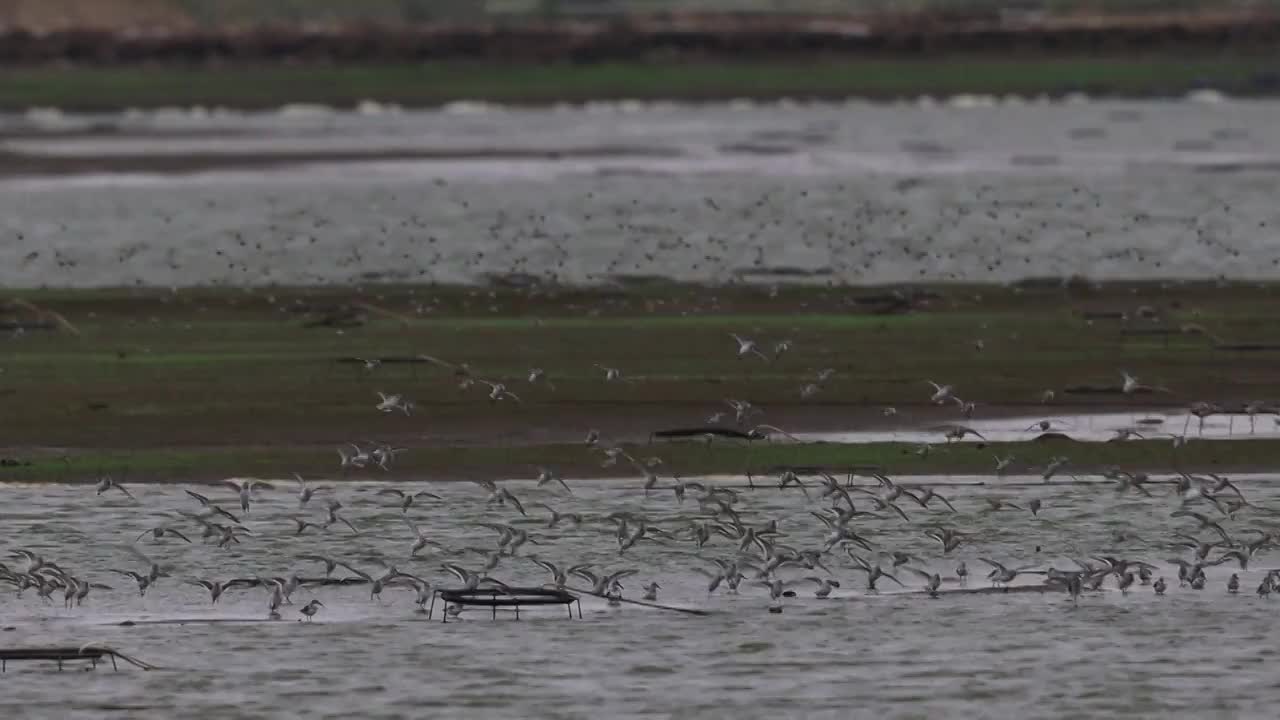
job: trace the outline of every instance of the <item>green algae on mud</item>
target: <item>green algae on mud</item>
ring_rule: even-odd
[[[1016,458],[1005,475],[1038,476],[1052,459],[1063,456],[1070,461],[1057,475],[1065,480],[1074,475],[1095,475],[1109,467],[1155,472],[1251,472],[1280,466],[1280,439],[1192,441],[1175,450],[1167,439],[1112,443],[1061,441],[1034,441],[999,443],[956,443],[935,446],[926,455],[913,443],[724,443],[682,442],[627,445],[629,452],[640,458],[655,456],[664,460],[660,472],[682,476],[727,475],[753,477],[756,484],[768,485],[770,472],[785,466],[825,467],[841,478],[847,468],[877,469],[892,476],[994,475],[996,456]],[[338,468],[337,455],[331,447],[220,447],[120,450],[81,449],[31,452],[22,458],[30,465],[0,468],[0,482],[90,482],[101,473],[126,482],[214,482],[229,477],[292,478],[292,473],[335,480],[487,480],[535,478],[540,466],[555,467],[565,478],[635,478],[638,471],[625,461],[608,467],[601,465],[602,454],[579,443],[499,447],[415,447],[400,455],[389,471],[374,469],[343,474]]]
[[[531,104],[617,99],[680,100],[694,101],[739,98],[892,98],[970,93],[1035,95],[1077,92],[1126,96],[1175,96],[1201,86],[1248,94],[1255,78],[1275,70],[1271,57],[1192,55],[1025,57],[958,56],[923,59],[782,58],[758,60],[685,60],[680,62],[506,63],[480,61],[341,65],[283,64],[192,66],[159,65],[110,67],[73,66],[10,68],[0,71],[0,109],[55,107],[71,111],[99,111],[141,107],[206,106],[265,108],[292,102],[350,106],[367,99],[423,107],[462,100]]]

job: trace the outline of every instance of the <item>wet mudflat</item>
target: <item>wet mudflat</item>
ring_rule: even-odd
[[[1080,274],[1095,278],[1272,278],[1280,270],[1273,196],[1280,165],[1280,102],[1224,100],[1206,93],[1189,100],[1150,102],[988,102],[975,97],[943,103],[715,104],[700,106],[627,103],[517,110],[462,103],[442,111],[400,112],[376,104],[356,114],[303,106],[257,114],[175,111],[84,117],[42,113],[6,118],[9,178],[0,203],[0,280],[11,286],[170,285],[212,284],[247,285],[384,282],[486,283],[495,276],[594,284],[636,276],[699,282],[882,284],[924,281],[992,282]]]

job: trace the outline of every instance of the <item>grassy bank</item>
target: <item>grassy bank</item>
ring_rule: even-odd
[[[923,290],[908,310],[885,314],[877,291],[812,288],[701,288],[657,285],[607,289],[490,290],[418,287],[240,290],[111,290],[27,292],[0,315],[6,326],[28,328],[7,336],[0,362],[0,453],[34,465],[0,469],[0,478],[72,478],[100,465],[150,468],[152,478],[337,471],[337,445],[374,438],[412,448],[400,470],[430,475],[517,474],[546,461],[590,472],[600,461],[580,444],[590,427],[613,439],[642,445],[653,430],[702,425],[731,398],[749,400],[765,412],[753,418],[794,432],[885,427],[916,428],[964,420],[954,405],[932,406],[927,379],[952,384],[960,397],[978,402],[977,418],[1012,414],[1037,416],[1132,407],[1183,408],[1196,399],[1234,404],[1280,396],[1271,348],[1280,345],[1270,310],[1280,289],[1273,286],[943,287]],[[757,445],[755,450],[674,445],[672,458],[684,472],[737,472],[785,463],[881,464],[894,471],[991,471],[993,450],[941,452],[919,461],[901,446]],[[1176,460],[1164,443],[1115,445],[1033,444],[1012,451],[1031,467],[1057,453],[1089,466],[1117,462],[1167,467]],[[1192,444],[1178,462],[1201,467],[1260,467],[1280,463],[1280,443]],[[422,353],[468,368],[473,379],[502,383],[521,399],[491,402],[484,382],[460,389],[458,371],[414,358]],[[792,348],[772,362],[737,355],[731,332],[755,338],[767,351],[784,339]],[[1118,393],[1121,368],[1172,392],[1130,396]],[[375,411],[378,392],[402,394],[418,405],[413,416]],[[816,392],[801,396],[823,367],[835,370]],[[622,380],[607,381],[597,365],[621,369]],[[528,382],[531,368],[545,369],[548,381]],[[1046,388],[1058,394],[1048,406],[1039,400]],[[894,421],[881,417],[886,405],[899,409]],[[383,360],[370,370],[359,358]]]
[[[670,99],[691,101],[736,98],[888,98],[967,93],[1038,95],[1083,91],[1095,94],[1142,96],[1177,95],[1203,85],[1241,93],[1261,92],[1260,78],[1277,70],[1272,58],[1167,57],[962,57],[924,60],[786,59],[754,61],[697,61],[640,63],[552,64],[441,63],[339,66],[299,65],[180,67],[173,66],[8,68],[0,71],[0,108],[12,110],[42,105],[84,111],[140,107],[196,105],[261,108],[296,102],[349,106],[365,99],[428,107],[456,100],[477,100],[518,104],[535,104],[602,99]]]
[[[746,443],[659,442],[629,446],[637,458],[660,457],[664,464],[655,469],[667,485],[672,473],[685,477],[718,474],[750,476],[756,484],[767,485],[777,480],[777,466],[824,466],[843,478],[840,468],[878,469],[896,476],[927,475],[994,475],[995,455],[1017,459],[1005,472],[1006,476],[1032,476],[1034,482],[1052,458],[1065,457],[1070,461],[1056,476],[1061,483],[1076,474],[1094,476],[1110,466],[1154,472],[1246,472],[1275,467],[1280,461],[1280,440],[1262,439],[1204,442],[1193,441],[1175,451],[1168,440],[1131,441],[1123,443],[1028,442],[941,444],[925,455],[913,444],[888,442],[859,444],[764,442]],[[639,478],[639,472],[626,462],[603,467],[602,454],[577,442],[503,447],[416,447],[400,455],[392,469],[339,471],[336,452],[331,447],[228,447],[45,451],[26,455],[27,466],[0,468],[0,480],[15,482],[89,482],[103,472],[128,482],[214,482],[230,477],[289,479],[294,471],[308,477],[359,480],[464,480],[536,478],[539,466],[554,467],[566,478]]]

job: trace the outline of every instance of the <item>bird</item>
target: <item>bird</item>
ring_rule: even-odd
[[[325,574],[326,578],[330,577],[339,565],[338,561],[325,556],[310,554],[299,555],[297,559],[308,561],[320,562],[324,564],[326,569]]]
[[[518,403],[522,402],[519,396],[507,389],[503,383],[480,380],[479,382],[490,387],[490,392],[488,396],[490,402],[497,402],[504,399],[511,399]]]
[[[593,365],[604,372],[606,382],[618,381],[622,378],[622,374],[619,369],[597,364]]]
[[[527,379],[528,384],[534,384],[541,382],[547,386],[551,390],[556,390],[555,384],[551,382],[546,373],[542,368],[533,368],[528,372]]]
[[[759,350],[755,341],[730,333],[730,337],[734,339],[738,345],[737,356],[741,358],[747,355],[755,355],[766,362],[770,359]]]
[[[651,582],[643,587],[644,592],[641,598],[646,601],[653,602],[657,601],[658,597],[657,598],[658,591],[662,587],[656,582]]]
[[[354,452],[348,453],[341,447],[337,449],[340,459],[341,468],[345,472],[351,468],[362,469],[374,461],[369,452],[350,442],[348,446],[352,448]]]
[[[1042,479],[1047,483],[1061,470],[1066,466],[1069,461],[1067,457],[1055,457],[1050,460],[1042,474]]]
[[[537,487],[542,487],[551,483],[559,483],[566,491],[572,494],[572,491],[558,473],[550,468],[538,466]]]
[[[330,491],[332,489],[328,486],[310,486],[300,474],[292,473],[298,485],[298,491],[299,507],[306,506],[316,492]]]
[[[817,585],[814,595],[816,598],[825,599],[831,595],[833,588],[840,588],[840,582],[828,578],[812,577],[806,577],[805,580],[811,581]]]
[[[140,533],[134,542],[137,542],[147,535],[151,535],[154,540],[158,541],[168,536],[175,536],[191,545],[191,540],[177,530],[161,526],[157,526]]]
[[[383,413],[391,413],[398,410],[407,416],[411,415],[413,407],[413,403],[409,401],[399,394],[386,394],[382,392],[376,392],[380,399],[374,408]]]
[[[217,581],[200,579],[188,581],[190,584],[201,587],[208,591],[210,595],[211,604],[217,604],[224,593],[227,589],[238,586],[247,586],[251,584],[240,580],[233,580],[225,583]]]
[[[932,597],[936,598],[942,581],[940,574],[936,573],[931,573],[915,568],[907,567],[906,569],[924,579],[926,583],[925,590]]]
[[[416,500],[420,498],[428,498],[436,500],[442,500],[441,496],[428,491],[406,492],[398,488],[384,488],[375,493],[379,495],[389,495],[398,498],[398,505],[403,513],[407,513],[409,508],[413,505]]]
[[[546,528],[551,529],[555,528],[563,521],[576,527],[582,524],[583,519],[580,514],[569,512],[561,512],[543,503],[536,504],[546,510],[550,513],[550,518],[547,523]]]
[[[306,622],[311,622],[313,618],[317,613],[321,607],[324,607],[323,603],[317,599],[313,599],[299,610],[300,614],[304,615],[306,619]]]
[[[118,491],[135,501],[137,500],[129,490],[123,485],[116,481],[109,475],[103,475],[98,478],[96,485],[96,494],[99,496],[108,491],[113,489]]]
[[[295,536],[303,535],[307,528],[314,528],[322,531],[326,529],[324,525],[308,521],[302,518],[291,518],[295,525]]]
[[[237,493],[241,509],[246,513],[250,512],[252,493],[261,489],[274,489],[270,483],[261,480],[250,478],[239,480],[232,478],[222,480],[223,484],[235,490]]]
[[[1138,378],[1130,374],[1126,371],[1122,371],[1122,392],[1127,395],[1138,393],[1169,393],[1170,391],[1165,387],[1144,385],[1138,382]]]
[[[930,397],[930,402],[937,405],[941,405],[953,400],[954,387],[950,385],[941,385],[930,380],[925,381],[934,388],[934,392]]]
[[[1014,461],[1014,455],[1011,454],[1002,458],[999,455],[995,456],[996,463],[995,470],[997,476],[1003,476]]]
[[[327,517],[322,527],[326,529],[333,524],[340,522],[347,526],[355,535],[360,533],[352,523],[338,513],[343,506],[341,502],[337,500],[331,499],[326,502]]]

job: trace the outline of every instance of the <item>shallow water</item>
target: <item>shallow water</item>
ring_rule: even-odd
[[[1080,442],[1113,442],[1121,430],[1133,431],[1138,438],[1173,440],[1172,436],[1184,436],[1190,439],[1274,439],[1280,436],[1280,424],[1271,415],[1223,414],[1207,417],[1201,426],[1199,419],[1185,412],[1168,412],[1135,411],[1120,413],[1092,413],[1064,414],[1048,412],[1042,415],[993,418],[957,419],[956,423],[932,423],[919,428],[900,414],[897,418],[904,426],[873,430],[798,433],[794,436],[806,442],[866,443],[891,442],[936,443],[943,441],[946,427],[957,423],[980,433],[981,437],[968,435],[956,442],[1018,442],[1033,439],[1044,432],[1059,433]],[[1039,425],[1044,420],[1050,423],[1046,430]]]
[[[576,283],[598,283],[624,276],[658,276],[696,282],[798,282],[880,284],[920,280],[1011,281],[1031,276],[1275,278],[1280,272],[1280,208],[1274,201],[1280,174],[1280,101],[980,102],[970,99],[948,103],[716,104],[697,106],[622,104],[519,110],[460,104],[444,111],[353,113],[301,108],[262,114],[165,112],[86,117],[39,113],[0,119],[4,150],[98,160],[82,174],[38,179],[11,177],[0,183],[0,281],[10,286],[247,284],[388,281],[484,282],[493,275],[521,274]],[[149,174],[145,165],[107,173],[122,156],[372,152],[486,152],[491,157],[348,162],[314,161],[271,169],[224,168],[175,176]],[[563,151],[559,157],[515,157],[516,151]]]
[[[432,581],[452,585],[435,555],[406,559],[411,534],[398,509],[373,483],[338,484],[333,491],[361,535],[335,531],[294,537],[290,516],[320,519],[319,500],[301,511],[288,488],[263,492],[245,521],[255,534],[229,551],[170,539],[137,547],[173,572],[143,598],[109,568],[144,569],[126,549],[139,532],[198,506],[177,486],[131,486],[138,503],[114,492],[96,498],[91,486],[0,486],[0,515],[8,549],[25,546],[75,573],[117,588],[97,591],[77,610],[42,604],[33,591],[0,596],[4,647],[103,641],[165,669],[60,673],[39,664],[10,664],[5,705],[14,717],[85,717],[113,709],[135,718],[198,717],[475,717],[778,717],[1269,717],[1278,699],[1269,661],[1275,656],[1277,601],[1256,598],[1251,590],[1280,557],[1270,550],[1256,555],[1237,597],[1225,593],[1228,565],[1208,568],[1209,584],[1202,592],[1173,586],[1165,598],[1137,585],[1126,597],[1111,589],[1084,597],[1076,608],[1061,594],[945,595],[935,601],[882,580],[880,595],[868,595],[850,560],[837,550],[826,561],[843,586],[829,600],[815,600],[803,579],[782,615],[767,614],[768,592],[747,582],[739,594],[706,594],[697,550],[691,542],[641,543],[621,556],[603,515],[620,508],[643,513],[651,524],[674,532],[695,514],[692,498],[678,506],[668,488],[646,497],[637,482],[570,480],[573,496],[510,483],[532,516],[525,520],[511,507],[486,507],[484,490],[470,484],[424,484],[445,499],[415,505],[408,514],[435,540],[452,548],[493,546],[497,534],[476,522],[515,522],[542,543],[520,549],[559,563],[581,562],[640,571],[624,582],[626,597],[638,597],[640,584],[658,580],[663,603],[714,611],[702,618],[589,599],[582,620],[565,620],[559,608],[534,610],[518,622],[470,611],[446,625],[415,614],[411,590],[393,587],[372,603],[366,587],[299,589],[280,622],[118,626],[122,620],[266,617],[266,592],[234,589],[214,608],[202,589],[181,584],[181,578],[324,574],[322,566],[296,559],[303,553],[332,554],[372,573],[379,557]],[[976,587],[986,569],[979,556],[1015,565],[1070,567],[1070,558],[1105,553],[1154,562],[1171,579],[1172,531],[1194,532],[1195,521],[1168,517],[1177,504],[1165,486],[1153,487],[1154,498],[1117,494],[1108,485],[1025,486],[1032,478],[1009,478],[985,487],[964,486],[973,478],[950,478],[940,490],[959,512],[903,506],[911,521],[863,518],[853,525],[879,546],[920,555],[913,564],[951,575],[957,560],[967,560]],[[744,492],[737,508],[750,526],[776,519],[788,545],[806,548],[821,544],[821,526],[809,513],[830,503],[794,489]],[[946,557],[922,532],[934,522],[975,533],[970,542]],[[508,583],[537,584],[547,576],[526,559],[504,558],[492,574]],[[1280,489],[1261,475],[1236,478],[1247,498],[1261,506],[1280,507]],[[588,516],[581,529],[545,530],[540,500]],[[1234,536],[1275,522],[1253,509],[1223,522]],[[1022,510],[985,511],[987,498],[1043,503],[1038,517]],[[297,622],[296,608],[314,596],[326,604],[311,626]],[[738,544],[717,535],[700,555],[728,558]],[[193,488],[234,509],[234,492],[207,486]],[[784,570],[788,580],[823,574],[821,570]],[[1137,535],[1116,545],[1115,530]],[[899,570],[909,589],[921,581]],[[475,569],[479,559],[450,558]]]

